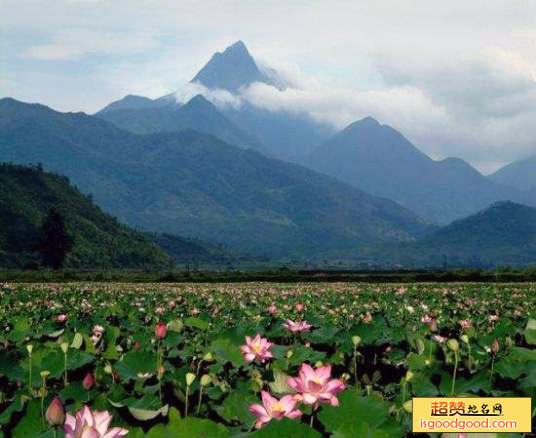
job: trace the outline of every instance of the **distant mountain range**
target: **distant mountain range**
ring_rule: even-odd
[[[536,209],[511,202],[500,202],[492,205],[486,209],[468,217],[454,222],[426,236],[414,243],[404,244],[393,247],[388,251],[382,248],[384,259],[389,259],[393,262],[416,266],[477,267],[514,266],[534,266],[536,262]]]
[[[138,133],[178,131],[186,127],[216,136],[231,144],[252,147],[268,156],[294,162],[300,157],[310,152],[318,145],[335,133],[335,129],[329,125],[312,120],[308,115],[291,113],[284,111],[274,112],[244,101],[238,106],[228,105],[218,108],[197,102],[187,115],[183,115],[173,93],[154,100],[139,96],[130,95],[108,105],[100,111],[96,115],[117,125],[122,128]],[[278,77],[276,72],[271,71],[269,75],[259,69],[243,42],[239,41],[220,53],[216,53],[191,81],[202,85],[210,89],[218,89],[235,93],[257,81],[283,90],[286,86],[285,81]]]
[[[526,159],[517,161],[507,165],[489,176],[490,179],[498,183],[516,188],[519,190],[529,191],[536,195],[536,155]]]
[[[314,256],[328,251],[341,249],[357,251],[379,242],[412,240],[428,230],[415,214],[391,201],[372,196],[329,177],[299,166],[266,157],[255,151],[229,145],[214,137],[189,130],[179,132],[142,135],[130,133],[96,117],[78,113],[59,113],[41,105],[26,104],[10,99],[2,99],[0,103],[0,160],[18,163],[42,163],[44,167],[66,175],[86,193],[92,193],[97,203],[129,225],[151,230],[210,240],[250,253],[274,256],[301,255]]]
[[[448,248],[439,241],[445,228],[438,227],[460,219],[473,221],[476,213],[494,205],[491,213],[505,212],[520,215],[523,207],[503,201],[536,206],[536,157],[512,163],[487,178],[462,159],[452,158],[436,161],[424,154],[398,131],[369,117],[355,122],[338,132],[333,127],[315,121],[307,115],[264,109],[261,102],[250,101],[242,96],[245,89],[259,82],[283,92],[289,85],[272,70],[258,65],[240,40],[212,58],[191,80],[209,91],[184,103],[178,103],[173,92],[156,99],[132,95],[111,103],[92,117],[83,113],[60,113],[40,104],[30,105],[7,98],[0,100],[0,160],[24,164],[41,162],[45,168],[68,176],[83,192],[93,194],[97,204],[127,224],[149,231],[168,234],[157,239],[178,260],[201,251],[206,258],[220,260],[233,258],[218,245],[224,243],[231,251],[278,258],[311,259],[341,255],[356,258],[374,255],[375,260],[386,260],[402,248],[401,256],[424,263],[441,255],[426,252],[434,246]],[[241,105],[215,105],[209,101],[216,90],[233,93]],[[443,254],[448,258],[464,247],[454,246]],[[510,259],[525,264],[526,259],[512,255]],[[460,221],[448,226],[458,231]],[[200,238],[204,244],[195,247]]]
[[[374,195],[393,199],[432,223],[445,224],[485,208],[495,201],[512,200],[530,203],[529,196],[516,189],[487,178],[463,160],[455,158],[449,158],[436,162],[420,151],[399,132],[369,117],[351,124],[302,160],[302,164],[337,178]]]
[[[218,111],[216,107],[202,96],[197,95],[184,105],[180,105],[173,100],[167,101],[149,100],[149,102],[138,96],[129,96],[106,107],[95,115],[110,122],[121,128],[134,133],[143,134],[163,132],[177,132],[189,128],[207,134],[213,135],[226,142],[241,147],[251,147],[261,151],[264,149],[260,141],[253,136],[243,132]]]
[[[340,133],[303,115],[289,114],[283,111],[268,111],[245,101],[239,106],[226,106],[218,108],[205,102],[189,102],[184,106],[196,108],[188,111],[189,117],[180,116],[180,107],[170,94],[150,102],[153,108],[147,109],[148,102],[145,98],[129,96],[104,108],[98,115],[122,128],[139,133],[176,131],[188,127],[220,138],[231,144],[253,148],[266,155],[298,163],[336,178],[373,195],[389,198],[414,211],[429,223],[444,224],[474,213],[497,201],[510,200],[536,206],[536,178],[534,174],[535,161],[516,164],[509,173],[509,166],[489,178],[482,175],[468,163],[453,157],[436,162],[424,154],[396,130],[369,117],[351,124]],[[235,93],[255,82],[286,87],[273,71],[270,77],[262,73],[244,45],[240,40],[221,53],[216,53],[192,80],[210,89],[222,89]]]
[[[39,237],[40,227],[50,208],[55,207],[64,218],[67,230],[74,240],[73,248],[66,258],[66,266],[74,268],[112,268],[165,269],[171,265],[171,260],[155,243],[143,234],[124,226],[95,206],[89,198],[70,185],[67,178],[33,168],[4,164],[0,164],[0,267],[18,268],[39,263],[39,257],[35,251]]]

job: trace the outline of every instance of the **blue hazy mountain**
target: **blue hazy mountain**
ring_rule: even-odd
[[[163,132],[176,132],[186,129],[191,129],[217,137],[226,142],[241,147],[251,147],[263,152],[263,146],[257,138],[238,128],[230,121],[210,102],[200,95],[196,95],[184,105],[178,104],[174,99],[166,100],[160,99],[152,100],[145,98],[135,100],[126,98],[111,104],[96,114],[96,116],[112,123],[118,127],[137,134],[145,134]],[[143,102],[143,108],[136,104]]]
[[[516,190],[496,183],[482,175],[465,161],[455,158],[449,158],[439,161],[433,160],[419,150],[399,132],[389,126],[381,124],[369,116],[368,118],[352,123],[325,143],[304,159],[301,163],[323,173],[330,175],[372,194],[392,199],[433,223],[443,224],[474,213],[497,201],[506,200],[525,201],[526,197]]]
[[[211,89],[223,89],[235,93],[242,87],[247,86],[255,82],[261,82],[275,85],[271,78],[260,71],[255,61],[242,41],[237,41],[222,52],[215,53],[208,62],[194,77],[191,82],[198,82]]]
[[[97,204],[127,224],[141,229],[198,238],[228,245],[231,249],[270,256],[298,255],[312,257],[344,250],[355,253],[381,242],[413,240],[429,230],[415,214],[391,201],[372,196],[329,177],[300,166],[269,158],[253,150],[230,145],[214,137],[191,130],[170,133],[136,134],[123,130],[100,118],[82,113],[60,113],[40,104],[27,104],[11,99],[1,99],[0,104],[0,160],[21,164],[42,163],[44,168],[65,175],[85,193],[91,193]]]
[[[516,188],[520,190],[530,191],[536,193],[536,155],[523,160],[516,161],[501,168],[489,176],[490,179],[498,183]]]
[[[153,108],[165,105],[167,102],[155,100],[146,97],[134,95],[127,95],[121,99],[113,102],[105,107],[98,112],[101,114],[120,110],[131,109],[142,109]]]
[[[385,252],[386,256],[391,258],[394,262],[412,263],[417,266],[441,266],[445,264],[450,267],[471,266],[476,267],[511,266],[533,266],[536,261],[536,209],[523,205],[511,202],[498,202],[468,217],[453,222],[424,237],[413,243],[404,244]]]
[[[220,111],[240,129],[259,139],[265,147],[264,151],[274,157],[292,161],[307,153],[335,132],[331,126],[313,120],[306,114],[297,114],[284,111],[270,111],[263,108],[260,101],[258,106],[244,100],[242,105],[221,107]],[[285,81],[277,76],[277,72],[272,70],[270,76],[260,71],[255,61],[242,41],[238,41],[220,53],[214,54],[208,63],[193,77],[192,82],[197,82],[212,90],[220,88],[235,93],[241,88],[259,82],[276,87],[281,90],[285,88]]]

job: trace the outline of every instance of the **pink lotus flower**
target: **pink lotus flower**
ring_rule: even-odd
[[[267,309],[270,314],[275,314],[277,312],[277,308],[275,304],[273,302]]]
[[[269,342],[267,338],[262,338],[259,333],[253,338],[245,336],[246,344],[240,347],[242,353],[246,361],[249,362],[256,360],[263,363],[268,359],[272,358],[273,356],[269,349],[274,343]]]
[[[397,297],[398,296],[401,296],[405,294],[407,290],[407,288],[403,287],[399,287],[396,292]]]
[[[421,322],[425,324],[431,324],[433,322],[433,318],[432,317],[428,315],[424,315],[421,319]]]
[[[50,404],[46,412],[45,416],[48,422],[52,425],[63,425],[65,421],[65,413],[63,405],[61,401],[58,397],[55,397]]]
[[[87,373],[82,383],[84,388],[88,391],[90,390],[95,383],[95,379],[92,373]]]
[[[459,323],[462,328],[465,329],[472,327],[472,325],[470,321],[468,320],[460,320]]]
[[[444,343],[447,339],[447,338],[440,335],[437,335],[437,334],[433,336],[434,340],[436,340],[436,342],[440,343]]]
[[[65,322],[67,318],[68,317],[64,314],[61,314],[57,316],[56,319],[59,322]]]
[[[128,430],[116,427],[108,429],[112,418],[108,411],[93,411],[85,405],[81,410],[77,412],[75,416],[67,414],[64,426],[65,438],[119,438],[128,434]]]
[[[287,380],[287,384],[299,393],[294,397],[298,400],[302,401],[306,404],[315,405],[319,402],[328,402],[333,406],[338,406],[339,403],[336,394],[344,390],[345,386],[344,382],[339,379],[331,379],[331,366],[325,366],[313,369],[309,364],[303,363],[299,372],[299,377],[295,378],[289,377]]]
[[[267,391],[262,391],[261,393],[263,405],[258,404],[254,404],[249,407],[249,411],[257,417],[255,427],[258,429],[273,419],[280,420],[284,417],[292,419],[298,418],[302,415],[301,411],[295,408],[298,401],[295,397],[288,395],[284,396],[279,400],[273,397]]]
[[[295,305],[295,309],[297,312],[301,312],[305,309],[305,305],[301,303],[299,303]]]
[[[293,322],[292,320],[288,319],[287,319],[283,326],[293,333],[302,332],[308,332],[312,326],[305,321]]]
[[[167,333],[167,325],[162,322],[158,322],[155,327],[155,334],[156,338],[161,339],[165,338]]]

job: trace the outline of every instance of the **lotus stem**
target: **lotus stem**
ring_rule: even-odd
[[[493,385],[494,369],[494,365],[495,355],[492,356],[491,369],[491,386]]]
[[[200,410],[202,401],[203,387],[201,384],[200,389],[198,402],[196,414],[199,415]]]
[[[458,363],[458,353],[459,352],[455,351],[455,364],[453,373],[453,377],[451,391],[451,395],[454,395],[455,391],[455,386],[456,378]]]
[[[190,387],[191,386],[187,385],[185,397],[186,398],[185,403],[185,419],[188,415],[188,411],[189,397],[189,391]]]
[[[66,386],[68,385],[67,370],[67,353],[64,353],[64,386]]]
[[[29,355],[29,388],[28,386],[30,396],[32,396],[32,355],[30,350]]]

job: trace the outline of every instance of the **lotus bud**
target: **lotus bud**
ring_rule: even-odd
[[[212,381],[211,377],[209,375],[205,374],[201,377],[200,382],[201,386],[205,386],[209,385]]]
[[[208,362],[209,362],[213,361],[213,357],[211,352],[206,353],[203,357],[203,361]]]
[[[354,346],[355,347],[357,348],[361,341],[361,337],[359,336],[352,336],[352,342]]]
[[[495,338],[491,345],[491,351],[495,354],[497,354],[500,348],[500,346],[499,342],[497,338]]]
[[[106,363],[106,364],[104,368],[104,372],[107,374],[112,374],[112,371],[113,373],[112,367],[110,363]]]
[[[64,354],[67,354],[68,348],[69,347],[68,343],[64,342],[60,344],[60,347]]]
[[[63,405],[61,401],[58,397],[55,397],[50,404],[46,412],[46,418],[48,422],[52,425],[57,426],[62,426],[65,421],[65,411]]]
[[[469,344],[469,337],[465,334],[460,337],[460,338],[464,343]]]
[[[186,382],[187,386],[191,386],[194,381],[196,377],[196,375],[192,373],[187,373],[186,376]]]
[[[155,327],[155,336],[159,339],[164,339],[167,333],[167,328],[166,324],[162,323],[163,322],[158,322]]]
[[[87,373],[87,374],[83,380],[83,387],[88,391],[91,389],[95,382],[95,381],[94,377],[92,373]]]
[[[412,400],[407,400],[403,405],[404,410],[409,413],[412,413]]]
[[[33,345],[31,344],[27,344],[26,347],[27,350],[29,355],[31,356],[33,349]]]
[[[50,374],[51,373],[47,370],[44,370],[40,372],[41,377],[43,380],[47,380],[46,379]]]
[[[447,345],[452,351],[456,352],[459,351],[459,344],[457,340],[455,339],[450,339],[447,341]]]
[[[405,379],[407,382],[411,381],[414,376],[414,373],[410,370],[408,370],[406,374]]]
[[[422,354],[423,353],[425,349],[425,345],[423,340],[421,339],[417,339],[416,342],[416,346],[419,353],[420,354]]]
[[[289,359],[293,356],[293,352],[292,350],[288,350],[286,355],[287,359]]]
[[[351,377],[349,373],[343,373],[341,376],[341,380],[345,381],[345,382],[350,380]]]

